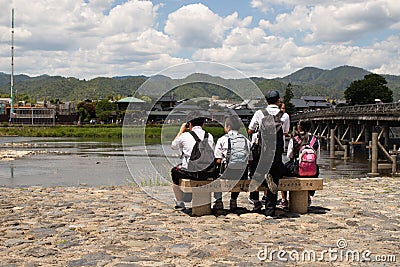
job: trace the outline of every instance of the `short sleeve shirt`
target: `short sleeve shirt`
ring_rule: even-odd
[[[179,136],[179,137],[172,141],[171,148],[175,150],[180,149],[182,152],[182,168],[187,169],[188,165],[188,162],[194,146],[196,142],[193,136],[188,132],[184,132],[184,133]],[[192,128],[192,131],[198,136],[200,140],[204,140],[205,131],[200,126],[196,126]],[[213,149],[214,149],[214,142],[213,137],[209,132],[208,135],[208,142]]]
[[[228,143],[229,135],[235,136],[239,135],[243,136],[246,140],[247,146],[247,151],[249,156],[249,160],[252,160],[252,154],[250,148],[250,142],[247,138],[242,135],[237,132],[239,131],[237,131],[232,130],[228,132],[228,134],[223,136],[218,139],[216,145],[214,154],[215,158],[220,159],[226,159],[228,148]]]

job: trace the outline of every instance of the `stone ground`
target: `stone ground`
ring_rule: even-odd
[[[174,211],[170,206],[151,199],[136,186],[104,187],[58,187],[0,188],[0,266],[271,266],[294,265],[321,266],[383,266],[398,266],[400,259],[400,220],[399,216],[400,196],[400,178],[364,178],[360,179],[345,179],[324,181],[324,189],[316,193],[310,213],[303,215],[294,214],[280,210],[278,218],[272,219],[243,209],[236,213],[225,212],[217,216],[192,217],[183,212]],[[373,260],[386,259],[387,263],[377,262],[361,262],[356,256],[340,257],[349,251],[353,253],[367,253],[369,249],[371,253],[364,256]],[[311,261],[300,257],[306,251],[315,251],[317,260]],[[239,199],[239,206],[250,209],[246,194],[242,193]],[[282,250],[281,260],[274,251]],[[289,259],[296,259],[296,251],[300,256],[297,262]],[[331,252],[323,254],[323,250]]]

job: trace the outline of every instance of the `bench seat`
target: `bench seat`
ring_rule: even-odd
[[[225,180],[221,179],[201,181],[186,179],[180,179],[180,187],[183,192],[188,193],[192,193],[192,215],[199,216],[212,214],[211,205],[211,192],[240,192],[265,191],[266,187],[262,185],[257,188],[251,180],[241,180],[237,181],[233,180]],[[287,177],[283,177],[280,181],[278,187],[278,191],[289,191],[289,209],[291,212],[303,214],[307,212],[308,208],[308,190],[323,190],[323,178],[309,178]]]

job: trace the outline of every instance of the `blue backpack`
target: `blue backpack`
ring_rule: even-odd
[[[228,138],[228,147],[227,154],[226,158],[227,168],[234,169],[242,169],[246,168],[248,162],[249,156],[248,146],[248,142],[247,138],[240,134],[236,135],[232,135],[226,134]]]

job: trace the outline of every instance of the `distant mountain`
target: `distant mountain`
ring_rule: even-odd
[[[279,80],[286,82],[290,82],[293,84],[311,86],[309,85],[323,87],[340,90],[345,90],[352,81],[363,79],[365,75],[369,74],[370,72],[360,68],[348,66],[343,66],[328,70],[324,70],[316,68],[311,67],[307,67],[297,71],[296,72],[285,77]]]
[[[324,70],[318,68],[312,67],[305,67],[281,79],[280,80],[287,83],[290,82],[293,84],[305,84],[313,81],[319,78],[324,71]]]
[[[9,74],[4,73],[0,72],[0,86],[7,84],[10,85],[11,77],[11,75]],[[32,78],[26,75],[21,74],[19,75],[15,75],[14,78],[14,84],[25,80],[31,79]]]
[[[119,76],[111,78],[99,77],[87,81],[69,77],[43,75],[35,77],[30,77],[26,75],[14,75],[14,87],[18,94],[25,94],[35,100],[58,98],[64,101],[73,100],[83,100],[87,98],[96,99],[104,98],[110,95],[117,96],[135,95],[138,88],[144,89],[139,93],[154,96],[159,96],[174,89],[177,99],[201,96],[207,96],[218,95],[222,98],[238,98],[226,88],[237,88],[241,95],[252,97],[246,79],[226,79],[201,73],[194,73],[183,79],[174,79],[161,75],[151,77],[141,76]],[[289,82],[291,83],[295,97],[299,97],[307,95],[316,95],[339,99],[343,99],[343,93],[352,81],[363,79],[370,72],[361,68],[349,66],[342,66],[329,70],[325,70],[313,67],[306,67],[282,78],[268,79],[261,77],[252,77],[251,79],[259,87],[263,94],[271,89],[278,90],[283,95]],[[381,75],[387,79],[389,89],[393,90],[394,100],[400,99],[400,76],[390,75]],[[9,95],[10,87],[10,74],[0,73],[0,93]],[[200,83],[195,81],[205,81]]]
[[[349,66],[342,66],[330,70],[326,70],[310,67],[303,68],[289,75],[279,79],[277,79],[285,83],[291,82],[292,85],[297,85],[303,87],[303,92],[294,91],[295,95],[303,95],[309,94],[329,96],[331,98],[343,98],[343,93],[352,81],[363,79],[365,75],[370,74],[370,72],[361,68]]]

